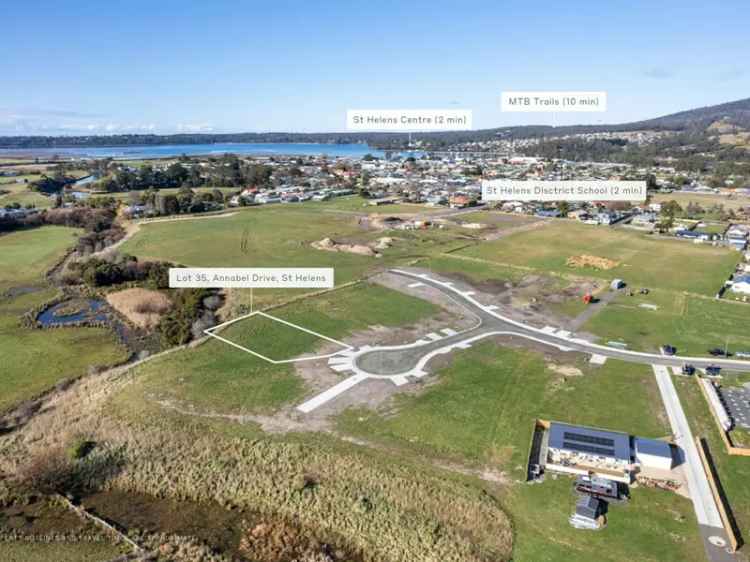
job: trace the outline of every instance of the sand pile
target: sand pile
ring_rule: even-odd
[[[342,252],[374,257],[379,257],[379,254],[372,248],[370,246],[358,244],[340,244],[329,238],[325,238],[322,240],[312,243],[313,248],[320,250],[338,252]]]
[[[328,237],[312,243],[313,248],[326,251],[343,252],[374,257],[381,257],[381,251],[388,249],[393,245],[394,239],[390,237],[382,237],[367,245],[363,244],[353,244],[339,243]]]
[[[566,261],[566,265],[570,267],[579,268],[590,267],[601,270],[609,270],[618,266],[619,262],[605,258],[591,255],[570,256]]]

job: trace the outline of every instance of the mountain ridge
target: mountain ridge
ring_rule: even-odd
[[[389,133],[345,132],[323,133],[268,132],[264,133],[222,133],[138,134],[67,136],[0,136],[0,148],[13,149],[48,148],[71,148],[89,146],[119,146],[176,144],[183,145],[240,142],[306,142],[340,144],[366,142],[376,147],[397,143],[406,138],[407,133]],[[750,97],[730,102],[686,110],[649,119],[621,124],[575,125],[555,127],[544,125],[529,125],[460,131],[419,133],[417,138],[449,144],[459,142],[486,141],[499,138],[523,138],[543,136],[548,134],[563,135],[603,132],[626,132],[640,130],[687,131],[700,132],[719,120],[743,128],[750,129]]]

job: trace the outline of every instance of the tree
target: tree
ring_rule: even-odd
[[[156,197],[156,207],[160,215],[167,215],[176,214],[179,212],[180,206],[177,197],[174,195],[161,195],[161,194]]]

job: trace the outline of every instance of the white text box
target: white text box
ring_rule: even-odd
[[[334,268],[169,268],[169,287],[174,288],[334,288]]]
[[[347,129],[363,131],[428,131],[467,130],[472,128],[472,110],[448,109],[392,110],[388,109],[349,109],[347,113]]]
[[[506,112],[605,112],[607,107],[607,93],[603,91],[508,91],[501,94],[501,111]]]
[[[564,201],[582,202],[595,201],[646,201],[646,181],[615,181],[581,180],[548,181],[534,180],[525,181],[517,180],[485,180],[482,184],[482,200],[487,201]]]

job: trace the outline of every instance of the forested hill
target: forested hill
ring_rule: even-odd
[[[201,134],[173,134],[169,135],[137,134],[97,136],[12,136],[0,137],[0,148],[38,148],[112,146],[158,145],[176,144],[181,145],[219,143],[366,143],[376,147],[395,148],[403,145],[407,137],[406,133],[300,133],[271,132],[267,133]],[[421,133],[416,138],[429,141],[435,148],[461,142],[483,141],[500,138],[523,138],[547,135],[554,131],[555,136],[593,132],[646,130],[670,130],[700,132],[717,121],[750,129],[750,97],[742,100],[684,111],[643,121],[621,124],[569,126],[553,128],[549,126],[525,126],[451,132]]]

